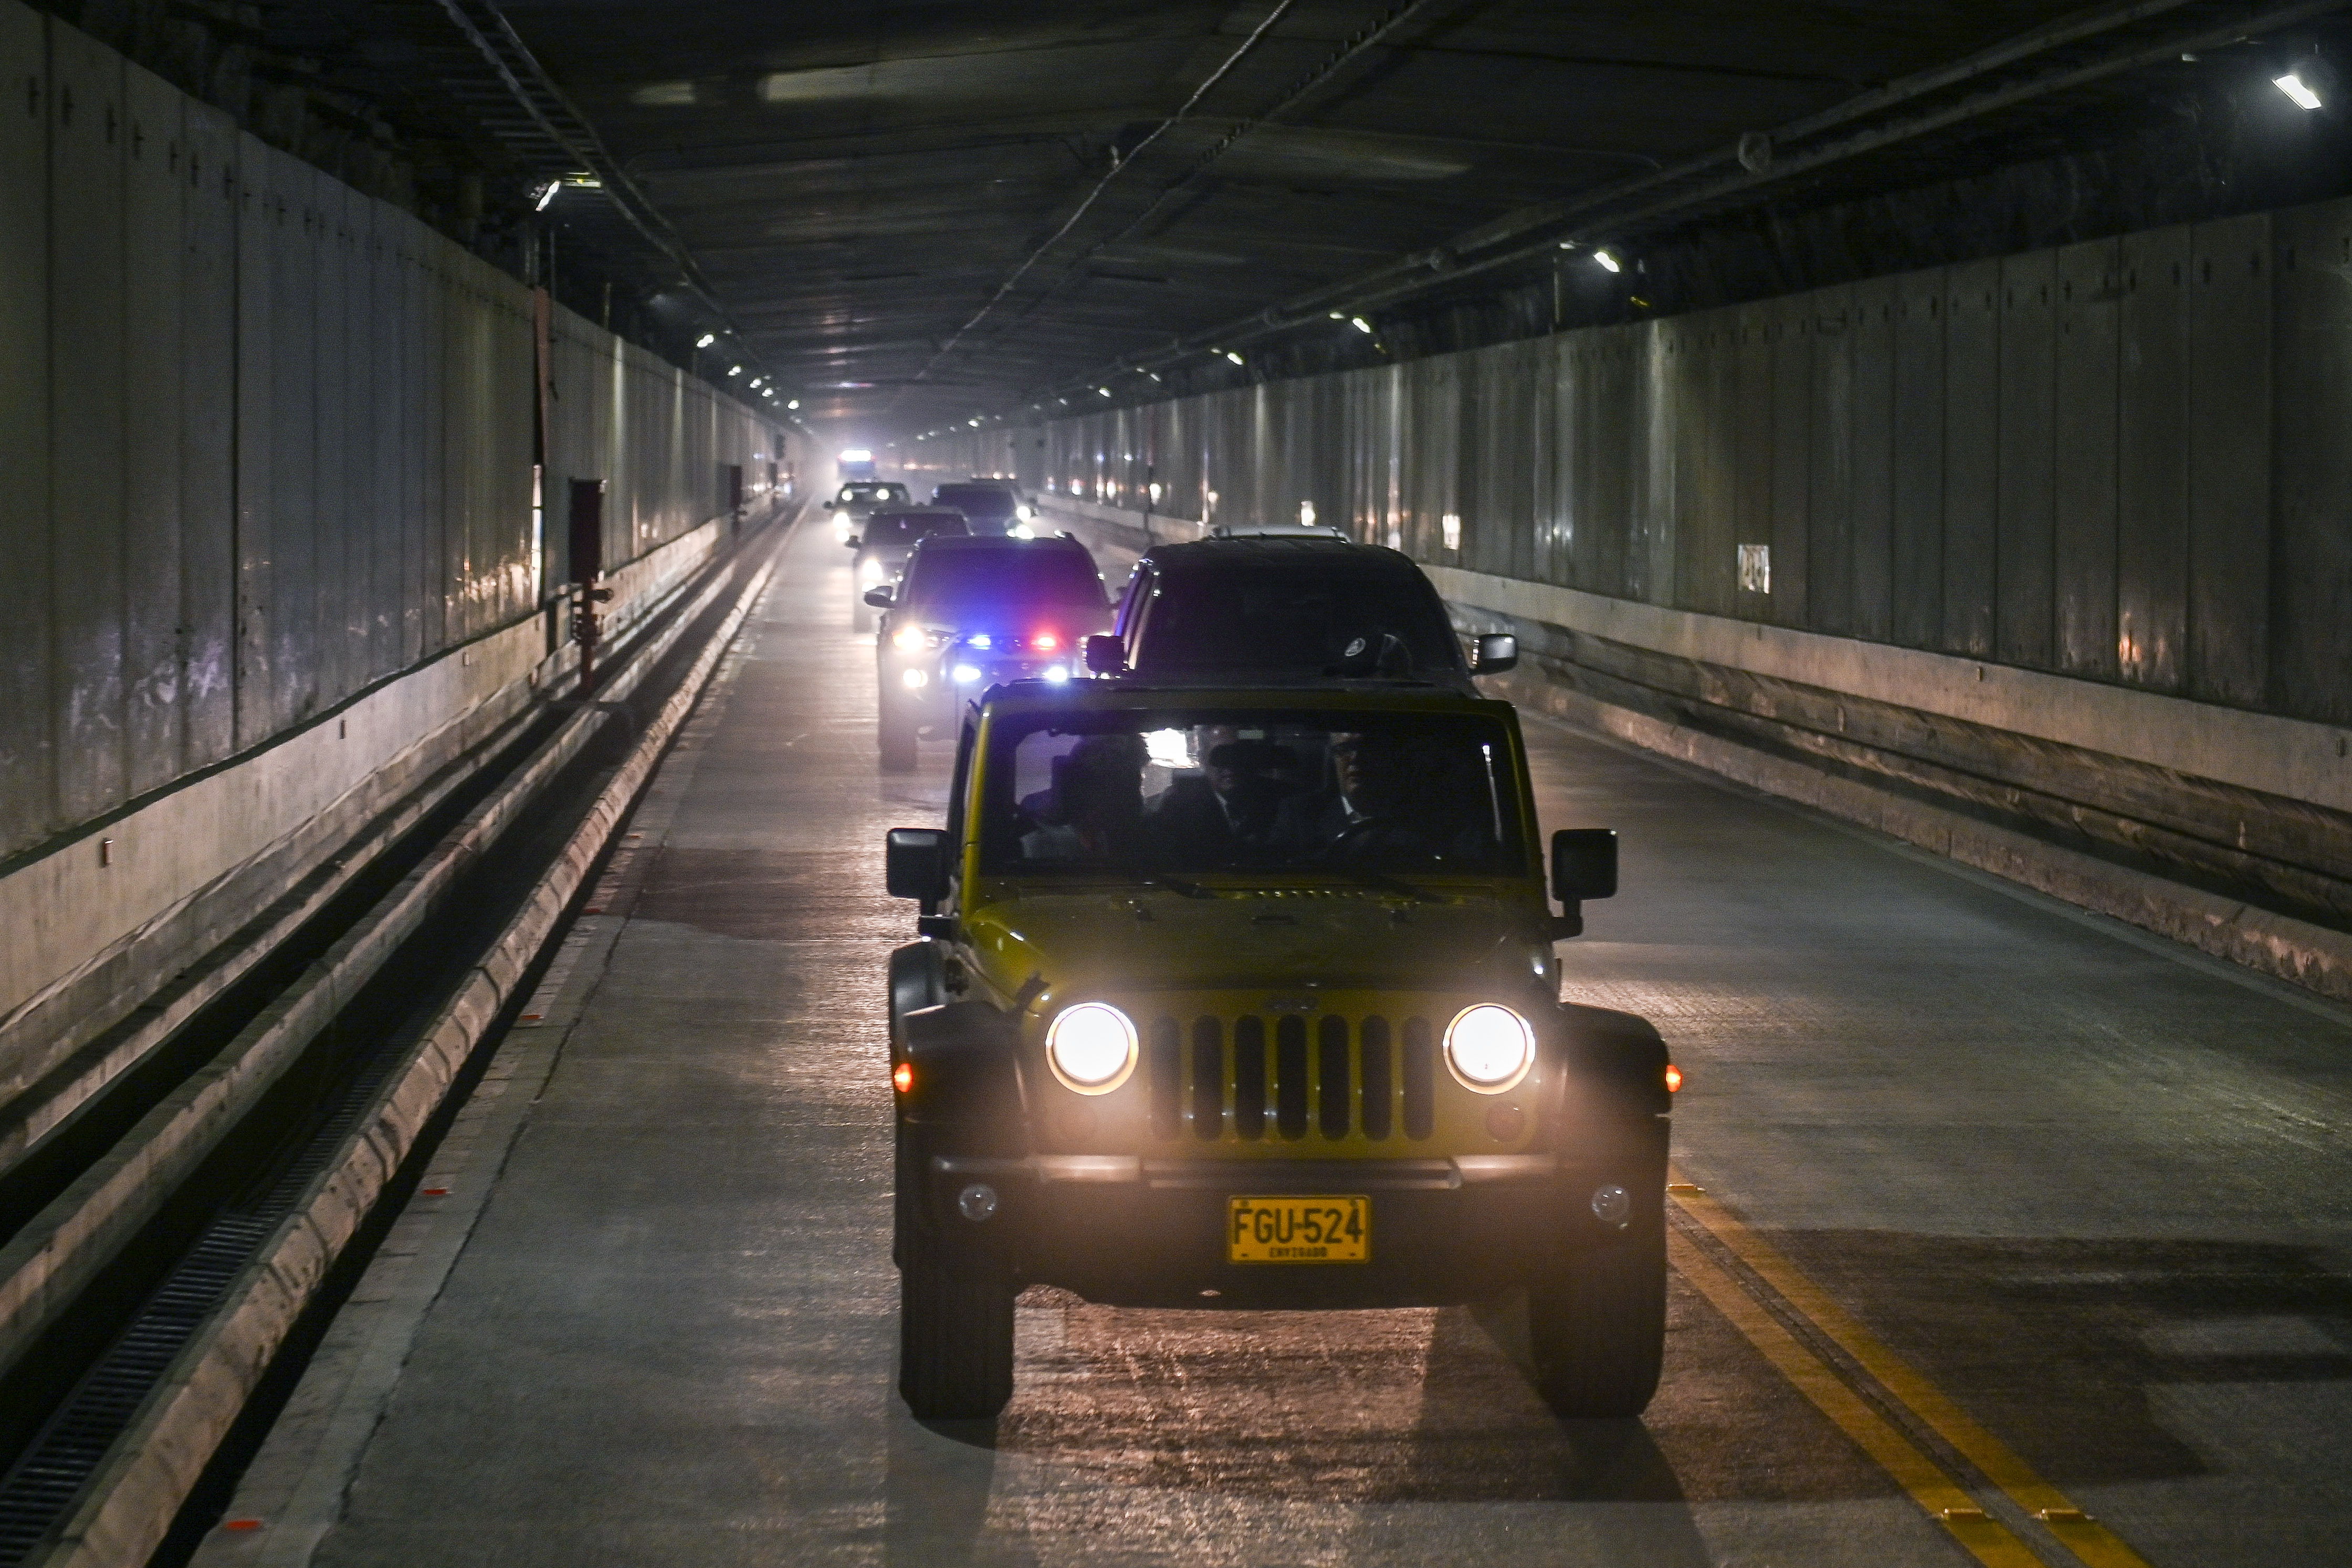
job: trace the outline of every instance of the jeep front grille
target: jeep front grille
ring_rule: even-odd
[[[1355,1133],[1374,1143],[1391,1137],[1400,1124],[1406,1139],[1427,1139],[1434,1132],[1436,1061],[1433,1031],[1426,1018],[1408,1018],[1399,1028],[1377,1014],[1355,1021],[1332,1013],[1314,1019],[1286,1013],[1272,1021],[1252,1013],[1234,1019],[1158,1017],[1147,1030],[1147,1070],[1151,1132],[1160,1139],[1223,1140],[1300,1142],[1312,1131],[1324,1141],[1342,1141]]]

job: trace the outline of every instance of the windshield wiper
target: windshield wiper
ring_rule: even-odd
[[[1119,864],[1112,868],[1145,885],[1162,887],[1189,898],[1201,899],[1213,899],[1216,895],[1200,883],[1162,873],[1147,871],[1130,865]]]
[[[1334,864],[1317,868],[1331,871],[1413,899],[1418,902],[1436,904],[1445,902],[1442,897],[1402,879],[1385,873],[1360,867],[1339,864]]]

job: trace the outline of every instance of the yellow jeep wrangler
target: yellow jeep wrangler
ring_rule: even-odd
[[[1616,841],[1605,829],[1555,833],[1548,904],[1523,743],[1510,706],[1433,688],[1368,682],[1257,690],[1177,688],[1105,681],[997,686],[966,715],[944,830],[894,829],[886,852],[889,893],[921,902],[920,940],[892,954],[889,980],[897,1134],[895,1255],[902,1278],[901,1392],[919,1418],[992,1417],[1011,1396],[1013,1297],[1029,1282],[1059,1286],[1102,1303],[1195,1308],[1373,1307],[1524,1300],[1540,1391],[1563,1416],[1629,1416],[1645,1406],[1658,1380],[1664,1319],[1664,1199],[1671,1071],[1659,1035],[1638,1017],[1559,1003],[1553,942],[1580,931],[1580,902],[1615,892]]]

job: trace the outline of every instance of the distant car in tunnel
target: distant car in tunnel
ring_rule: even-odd
[[[863,597],[875,587],[895,585],[901,578],[915,547],[926,538],[971,534],[972,530],[964,513],[948,506],[877,507],[866,516],[860,532],[844,542],[857,552],[853,560],[853,627],[860,632],[872,630],[875,612]]]
[[[1027,681],[990,691],[962,724],[946,829],[893,829],[885,848],[888,892],[921,902],[920,939],[892,953],[887,988],[896,1120],[895,1260],[901,1276],[900,1391],[919,1419],[987,1419],[1013,1389],[1013,1299],[1027,1284],[1055,1285],[1112,1306],[1273,1310],[1427,1306],[1522,1299],[1537,1386],[1560,1416],[1627,1418],[1644,1409],[1659,1380],[1665,1308],[1664,1202],[1673,1070],[1657,1030],[1633,1014],[1562,1003],[1552,943],[1582,931],[1580,904],[1617,891],[1616,835],[1587,827],[1552,836],[1548,889],[1523,740],[1508,704],[1380,681],[1265,689]]]
[[[1089,642],[1085,663],[1095,674],[1150,680],[1329,679],[1384,678],[1437,684],[1476,695],[1471,675],[1501,674],[1517,664],[1517,640],[1508,634],[1482,634],[1467,660],[1436,590],[1409,556],[1314,530],[1280,528],[1156,546],[1139,559],[1123,598],[1113,633]]]
[[[922,732],[947,733],[963,704],[1001,682],[1026,678],[1063,684],[1075,676],[1085,639],[1108,628],[1111,613],[1098,571],[1087,549],[1067,535],[1033,539],[985,536],[934,536],[918,543],[900,584],[869,590],[864,602],[888,612],[877,642],[879,758],[886,771],[912,769]]]
[[[904,483],[862,480],[842,484],[835,497],[823,504],[825,510],[831,514],[836,541],[845,544],[861,530],[866,517],[877,507],[913,506],[913,499]]]
[[[933,504],[956,507],[968,515],[974,533],[993,532],[1029,538],[1034,509],[1008,481],[974,479],[941,485],[933,490]]]

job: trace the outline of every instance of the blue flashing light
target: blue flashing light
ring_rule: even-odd
[[[971,664],[957,664],[953,670],[954,679],[960,683],[970,683],[978,679],[981,674],[979,668]]]
[[[968,645],[974,648],[985,650],[993,646],[992,635],[985,633],[975,633],[968,638]]]

